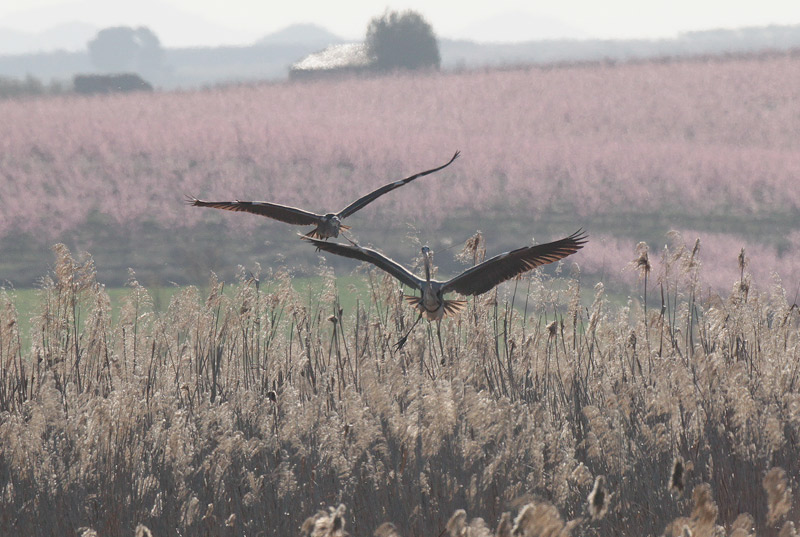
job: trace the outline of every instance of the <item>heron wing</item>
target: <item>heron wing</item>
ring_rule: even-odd
[[[187,201],[190,205],[200,207],[208,207],[239,212],[245,212],[260,215],[291,224],[300,225],[317,225],[323,216],[294,207],[267,202],[257,201],[204,201],[188,196]]]
[[[581,229],[567,238],[549,243],[521,248],[498,255],[471,268],[459,275],[444,283],[442,288],[443,292],[454,291],[464,295],[479,295],[491,289],[497,285],[518,275],[542,265],[554,262],[576,252],[586,244],[588,237]]]
[[[413,288],[421,289],[422,280],[398,263],[382,254],[369,248],[360,247],[318,240],[303,235],[302,238],[314,244],[318,250],[321,250],[341,256],[351,258],[370,263],[385,271],[406,285]]]
[[[451,164],[459,155],[461,151],[456,151],[452,158],[445,164],[436,168],[424,171],[411,176],[404,179],[389,183],[356,200],[339,212],[338,216],[343,219],[354,213],[381,196],[420,177],[431,174],[444,168]]]

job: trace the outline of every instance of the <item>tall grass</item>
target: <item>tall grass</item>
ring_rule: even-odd
[[[444,323],[418,327],[400,352],[393,345],[414,318],[394,280],[369,271],[370,299],[343,310],[332,271],[325,270],[326,285],[310,300],[294,291],[289,276],[242,273],[231,294],[220,281],[211,281],[207,295],[189,287],[173,297],[165,312],[155,312],[148,292],[133,277],[118,320],[111,319],[107,293],[96,280],[91,258],[75,259],[65,247],[56,246],[54,272],[42,289],[42,306],[34,320],[30,348],[22,348],[13,302],[0,294],[0,533],[26,535],[72,534],[89,527],[99,535],[129,535],[149,528],[153,535],[282,535],[343,533],[368,536],[378,527],[383,535],[490,535],[541,535],[546,534],[629,535],[710,535],[719,524],[729,533],[754,529],[761,535],[775,535],[799,514],[791,490],[800,469],[796,446],[800,425],[800,313],[779,285],[763,290],[751,284],[746,260],[725,296],[707,294],[700,285],[702,251],[676,244],[661,253],[661,261],[637,284],[661,305],[647,308],[636,299],[621,307],[611,306],[599,284],[589,305],[579,299],[585,279],[572,267],[565,286],[536,271],[503,291],[476,298],[465,313]],[[471,244],[464,257],[476,260],[481,245]]]

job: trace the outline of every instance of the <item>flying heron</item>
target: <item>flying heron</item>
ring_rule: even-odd
[[[588,237],[582,229],[567,237],[550,243],[520,248],[500,254],[470,268],[445,282],[431,279],[432,252],[426,245],[421,248],[424,262],[425,278],[420,278],[395,261],[375,250],[355,245],[348,245],[321,241],[306,236],[302,238],[311,242],[320,250],[370,263],[385,271],[407,286],[421,291],[421,296],[404,295],[405,300],[421,313],[411,328],[412,330],[423,315],[429,320],[439,321],[449,314],[457,314],[467,305],[465,300],[444,299],[444,294],[454,292],[464,295],[479,295],[488,291],[497,285],[514,277],[542,265],[554,262],[575,253],[587,243]],[[398,348],[402,347],[410,331],[397,344]]]
[[[416,179],[433,173],[446,167],[454,161],[459,155],[461,151],[456,151],[454,155],[446,164],[385,185],[354,201],[337,213],[319,214],[293,207],[264,201],[205,201],[192,197],[187,197],[187,203],[193,206],[206,207],[257,214],[287,223],[297,225],[316,225],[314,229],[304,236],[325,239],[338,237],[340,230],[346,230],[351,228],[342,224],[342,220],[359,210],[379,197]]]

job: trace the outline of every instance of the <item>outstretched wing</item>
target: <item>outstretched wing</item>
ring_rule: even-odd
[[[521,248],[498,255],[471,268],[459,275],[444,283],[442,288],[443,292],[454,291],[464,295],[479,295],[491,289],[497,285],[518,275],[542,265],[554,262],[576,252],[586,244],[588,236],[580,230],[566,238],[545,244]]]
[[[369,248],[341,244],[313,239],[302,235],[302,239],[310,242],[314,244],[318,250],[324,250],[330,253],[370,263],[385,271],[406,285],[413,288],[420,289],[423,281],[398,263],[378,252]]]
[[[436,168],[424,171],[401,180],[389,183],[358,199],[353,202],[338,213],[339,218],[343,219],[356,212],[379,197],[416,179],[443,169],[452,163],[459,155],[461,151],[456,151],[452,158],[445,164]]]
[[[297,225],[318,225],[323,215],[320,215],[293,207],[273,203],[256,201],[205,201],[192,197],[187,197],[187,203],[193,206],[202,207],[208,207],[239,212],[246,212],[267,217],[287,223]]]

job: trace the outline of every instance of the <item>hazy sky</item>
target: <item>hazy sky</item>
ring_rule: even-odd
[[[0,27],[29,32],[37,32],[62,23],[80,21],[103,27],[115,25],[146,25],[153,29],[165,46],[247,44],[264,35],[294,23],[316,23],[345,38],[361,39],[371,17],[381,14],[386,8],[394,10],[413,9],[423,14],[440,37],[506,41],[514,41],[558,37],[599,37],[603,38],[668,37],[687,30],[780,24],[800,24],[800,0],[553,0],[536,2],[513,0],[473,1],[469,0],[419,0],[391,1],[384,4],[369,0],[3,0],[0,4]]]

